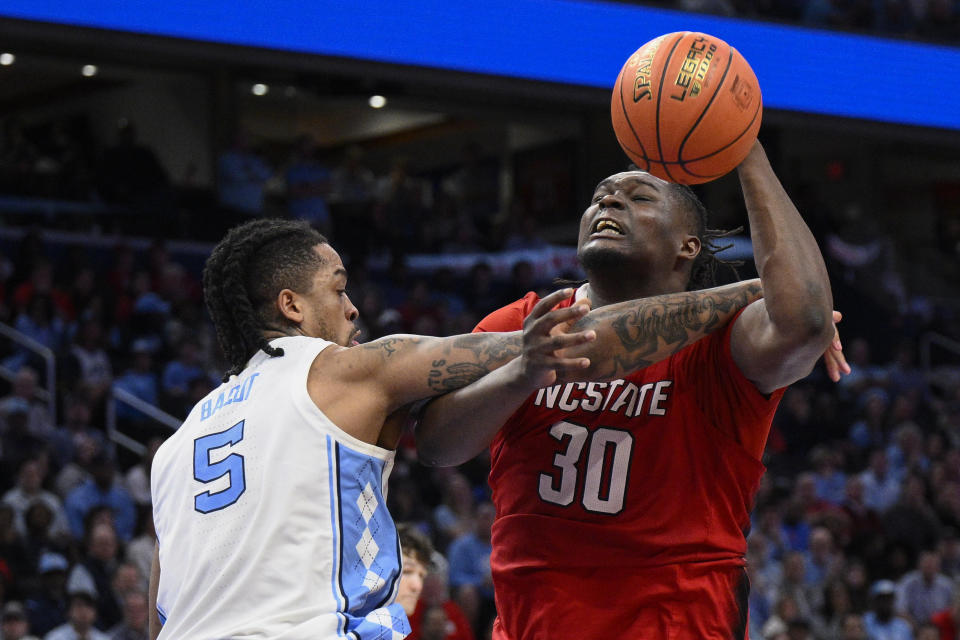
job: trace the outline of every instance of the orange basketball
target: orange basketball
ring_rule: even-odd
[[[625,62],[614,87],[611,103],[612,124],[618,141],[624,151],[639,168],[668,181],[686,184],[703,183],[727,174],[745,158],[757,136],[762,116],[762,96],[755,74],[742,55],[721,39],[706,34],[693,32],[676,32],[660,36],[642,46]]]

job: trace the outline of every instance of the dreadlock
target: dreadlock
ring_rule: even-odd
[[[687,286],[688,291],[697,290],[716,286],[716,277],[718,266],[728,267],[739,280],[737,268],[744,263],[740,260],[724,260],[715,255],[731,247],[733,243],[721,245],[715,241],[744,231],[743,226],[728,230],[711,229],[707,227],[708,210],[689,186],[680,184],[673,184],[673,193],[692,217],[695,225],[695,234],[701,241],[701,250],[693,264]]]
[[[250,358],[260,349],[273,357],[283,356],[283,349],[271,347],[262,331],[278,322],[274,301],[283,288],[301,292],[307,292],[312,284],[311,278],[322,261],[313,248],[328,241],[306,223],[275,219],[257,219],[231,229],[214,249],[203,270],[203,285],[205,300],[216,330],[218,341],[229,365],[222,381],[241,372]]]

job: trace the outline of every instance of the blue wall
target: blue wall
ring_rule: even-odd
[[[184,2],[165,0],[2,0],[0,16],[209,41],[599,87],[611,87],[623,62],[637,47],[658,34],[682,30],[703,31],[725,39],[744,54],[759,78],[766,106],[779,109],[960,130],[960,110],[956,103],[960,80],[960,48],[903,42],[662,10],[632,5],[573,0],[195,0]]]

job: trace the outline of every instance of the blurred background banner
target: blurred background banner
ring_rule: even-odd
[[[366,0],[359,2],[277,0],[236,2],[226,0],[174,3],[152,0],[128,2],[101,0],[69,4],[56,0],[9,0],[0,7],[0,15],[14,18],[238,45],[596,87],[611,87],[623,62],[639,45],[660,34],[676,31],[701,31],[718,36],[740,50],[755,69],[768,107],[796,111],[960,130],[960,110],[955,108],[953,92],[960,86],[960,51],[949,47],[913,42],[893,42],[868,35],[828,33],[801,27],[700,15],[631,4],[566,0],[493,0],[470,2]]]

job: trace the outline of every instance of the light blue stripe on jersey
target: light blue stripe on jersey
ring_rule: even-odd
[[[339,585],[344,596],[348,615],[352,618],[361,618],[385,605],[394,596],[400,573],[400,550],[396,528],[388,511],[382,489],[385,461],[357,451],[338,443],[334,446],[338,473],[338,494],[340,534]]]
[[[333,570],[331,587],[338,611],[338,636],[342,636],[347,621],[342,613],[344,606],[343,597],[339,590],[338,574],[340,566],[341,551],[339,547],[341,540],[340,524],[338,516],[339,512],[338,470],[335,463],[336,457],[336,442],[328,435],[326,439],[327,448],[331,518],[330,522],[333,539]]]

